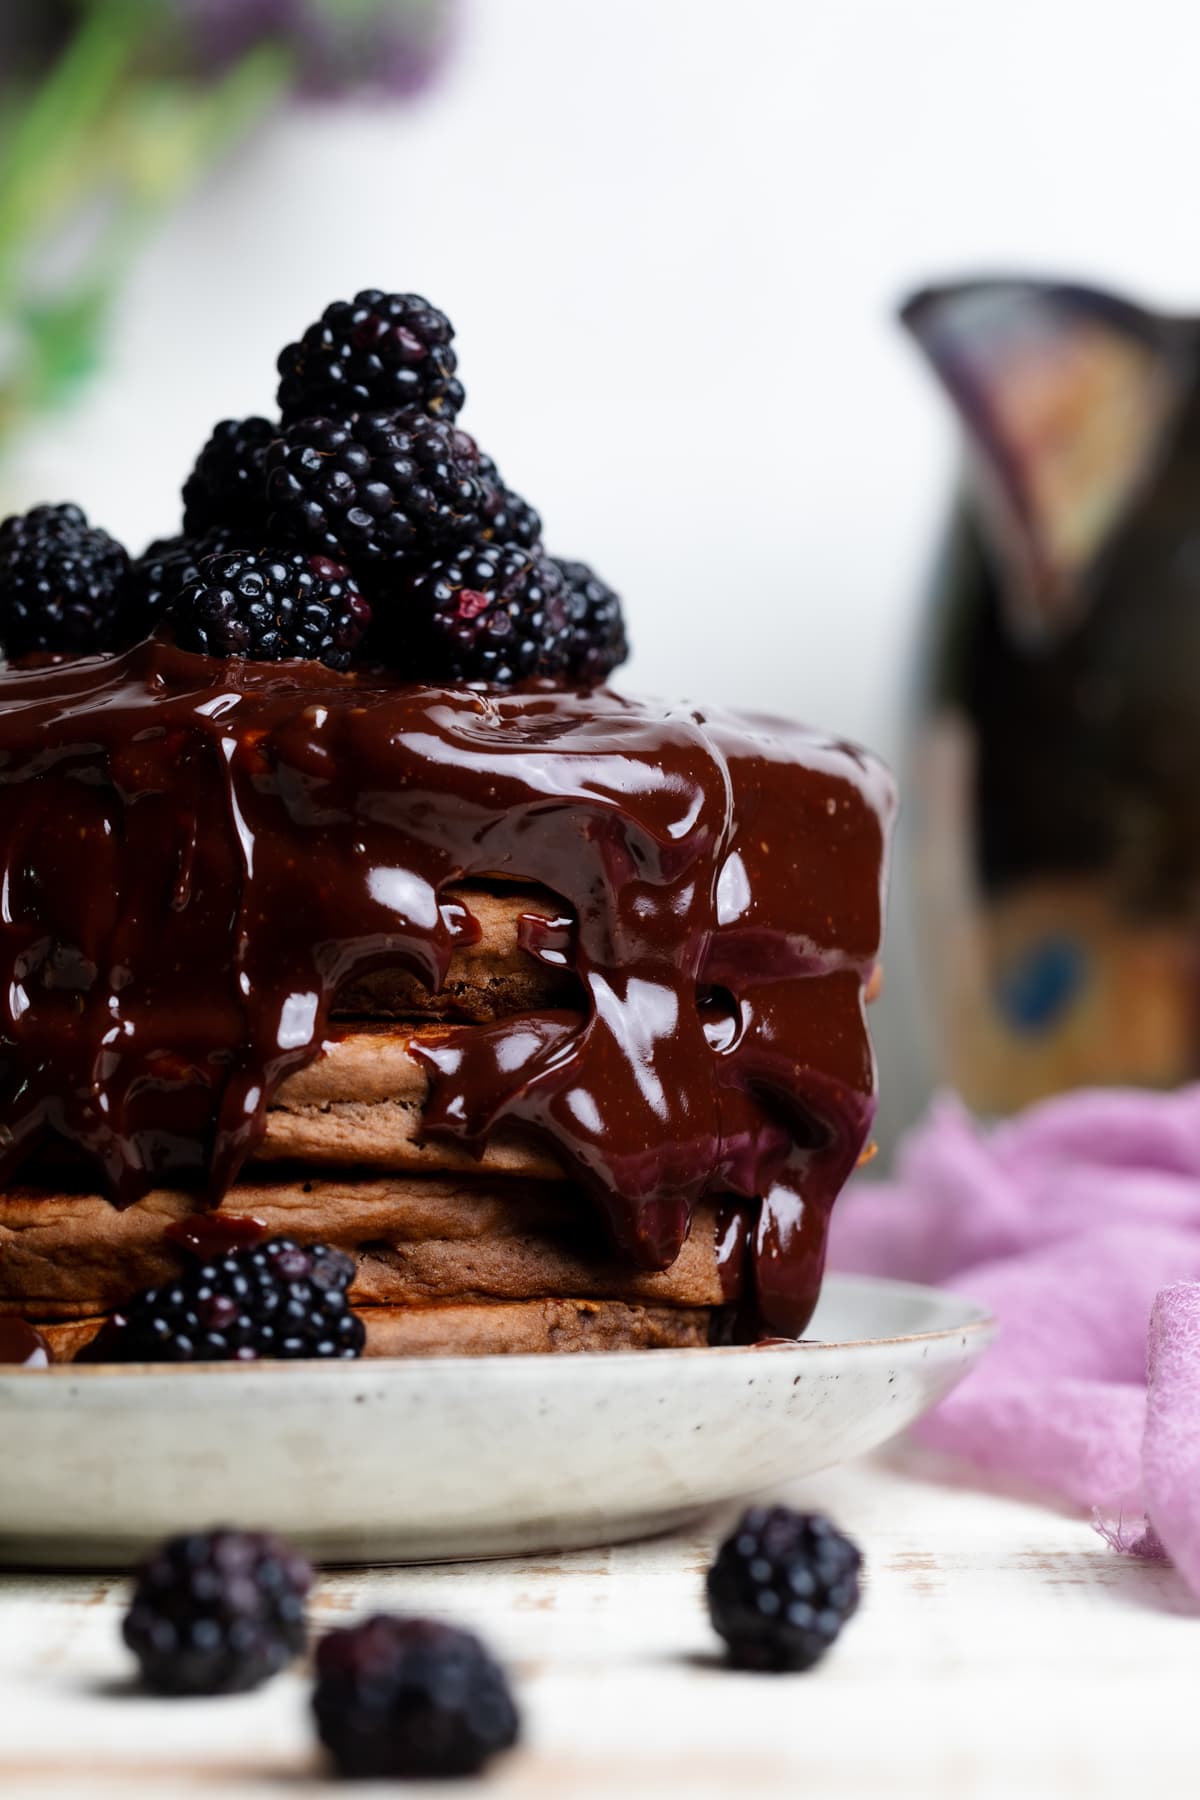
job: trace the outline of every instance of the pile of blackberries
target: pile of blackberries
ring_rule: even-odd
[[[495,463],[456,422],[464,397],[448,318],[422,298],[367,289],[350,302],[336,302],[279,356],[278,421],[256,416],[218,423],[184,484],[182,532],[154,543],[136,563],[74,506],[40,507],[0,524],[0,645],[10,660],[35,653],[82,654],[117,651],[156,630],[198,654],[268,661],[305,657],[337,670],[378,663],[413,681],[512,684],[537,678],[583,688],[603,682],[628,654],[620,601],[586,564],[548,556],[537,511],[506,485]]]

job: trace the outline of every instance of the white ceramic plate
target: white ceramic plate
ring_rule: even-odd
[[[270,1526],[326,1561],[375,1561],[470,1557],[584,1546],[671,1529],[703,1512],[871,1450],[947,1394],[988,1345],[994,1324],[980,1308],[947,1293],[881,1280],[832,1276],[805,1342],[752,1349],[696,1349],[602,1354],[242,1365],[64,1368],[0,1374],[0,1561],[9,1565],[121,1567],[167,1533],[222,1522]]]

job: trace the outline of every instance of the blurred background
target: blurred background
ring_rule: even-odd
[[[401,47],[334,82],[271,50],[264,18],[285,38],[305,8],[288,0],[164,0],[158,11],[200,21],[222,99],[195,120],[175,94],[116,106],[118,151],[137,161],[138,219],[115,228],[92,194],[65,235],[15,272],[13,246],[62,195],[62,170],[42,191],[0,193],[0,278],[8,228],[10,314],[32,295],[57,298],[39,342],[48,379],[2,414],[1,510],[70,497],[132,547],[178,528],[178,486],[216,418],[272,408],[275,354],[332,300],[366,285],[421,291],[453,317],[468,400],[462,423],[500,456],[507,478],[542,510],[553,551],[586,558],[623,594],[635,648],[624,686],[801,715],[907,766],[932,577],[955,494],[961,442],[952,412],[895,313],[915,286],[985,272],[1072,276],[1177,310],[1200,304],[1200,262],[1191,220],[1196,101],[1187,7],[1144,0],[1132,30],[1127,9],[1069,0],[615,0],[480,0],[406,9]],[[929,1016],[913,929],[917,887],[902,851],[879,1032],[885,1146],[922,1105],[931,1079]],[[35,72],[57,17],[115,10],[4,0],[0,76]],[[57,138],[52,108],[23,145],[78,172],[90,153]],[[374,9],[313,3],[311,14],[346,25]]]

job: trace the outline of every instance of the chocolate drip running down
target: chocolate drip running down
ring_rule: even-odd
[[[873,1113],[873,1069],[861,998],[878,956],[890,781],[866,756],[781,723],[541,688],[512,693],[415,686],[376,673],[336,675],[318,665],[215,662],[150,641],[123,656],[12,670],[0,678],[0,1096],[0,1181],[8,1182],[40,1145],[64,1139],[93,1159],[118,1207],[166,1185],[221,1198],[262,1134],[267,1103],[287,1075],[319,1054],[340,987],[375,969],[399,966],[436,990],[456,944],[477,939],[471,914],[445,890],[464,879],[536,882],[562,898],[563,918],[523,933],[527,954],[574,968],[587,1000],[586,1012],[540,1012],[424,1035],[419,1053],[431,1082],[425,1129],[478,1147],[502,1120],[537,1132],[602,1209],[615,1242],[641,1267],[664,1268],[676,1257],[702,1195],[741,1196],[749,1231],[727,1230],[727,1252],[751,1255],[762,1318],[777,1333],[803,1330],[820,1284],[828,1209],[862,1149]]]
[[[49,1366],[51,1359],[50,1349],[46,1338],[35,1327],[18,1317],[0,1316],[0,1366],[38,1368]]]

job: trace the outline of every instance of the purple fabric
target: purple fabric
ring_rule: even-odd
[[[1085,1092],[1045,1103],[1000,1126],[981,1128],[955,1099],[942,1097],[901,1149],[892,1181],[857,1181],[834,1209],[830,1266],[951,1286],[994,1309],[1001,1322],[999,1341],[974,1374],[919,1428],[925,1441],[969,1459],[981,1469],[1029,1480],[1101,1513],[1100,1528],[1115,1548],[1142,1555],[1169,1555],[1194,1590],[1200,1594],[1200,1086],[1173,1093]]]

